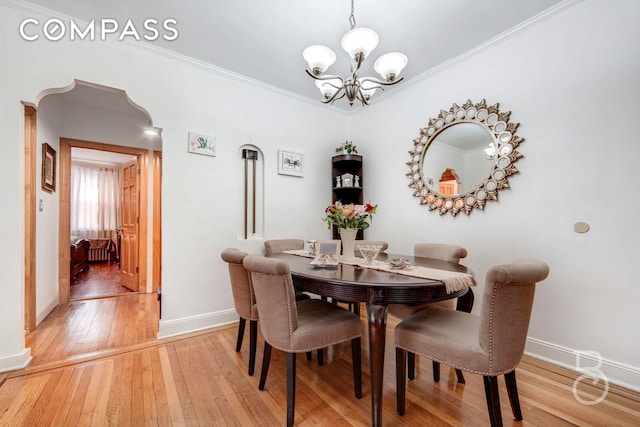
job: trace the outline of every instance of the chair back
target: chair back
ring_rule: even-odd
[[[286,250],[297,250],[304,249],[304,240],[300,239],[276,239],[272,240],[265,240],[264,244],[265,250],[266,255],[269,255],[282,252]]]
[[[292,350],[292,335],[298,326],[298,315],[292,278],[289,266],[286,262],[275,259],[271,259],[256,255],[248,255],[243,262],[245,267],[250,274],[256,299],[257,307],[260,318],[260,326],[263,337],[272,346],[284,351]]]
[[[384,241],[372,240],[356,240],[355,243],[355,248],[358,253],[360,253],[359,248],[358,250],[358,245],[381,245],[382,247],[380,251],[380,253],[386,252],[388,248],[388,243]]]
[[[224,261],[228,263],[228,266],[235,309],[239,316],[249,320],[258,320],[258,315],[254,293],[249,274],[243,264],[243,260],[248,254],[235,248],[227,248],[222,251],[221,256]]]
[[[420,257],[431,258],[450,262],[459,263],[460,259],[467,257],[467,250],[463,247],[451,244],[437,243],[416,243],[414,246],[414,256]]]
[[[539,260],[518,260],[511,264],[494,266],[487,272],[480,319],[480,346],[489,355],[490,371],[499,374],[513,369],[519,362],[523,354],[526,340],[533,302],[536,283],[543,280],[548,276],[549,268],[547,264]]]

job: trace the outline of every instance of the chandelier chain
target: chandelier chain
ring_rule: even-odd
[[[351,0],[351,13],[349,17],[349,21],[351,26],[351,29],[354,29],[356,25],[356,22],[354,14],[354,0]]]

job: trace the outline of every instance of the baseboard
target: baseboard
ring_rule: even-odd
[[[574,371],[588,375],[598,372],[600,373],[599,377],[603,377],[611,383],[639,392],[640,392],[640,368],[621,363],[603,358],[595,351],[591,350],[577,350],[550,343],[533,338],[528,338],[525,349],[525,354]]]
[[[170,320],[160,320],[159,325],[159,329],[157,337],[159,339],[171,337],[177,335],[193,332],[223,325],[238,321],[238,316],[234,309],[220,311],[178,319]]]
[[[0,372],[5,372],[17,370],[26,368],[32,359],[30,348],[25,348],[21,353],[14,355],[0,358]]]
[[[40,312],[36,314],[36,326],[40,325],[41,322],[56,308],[59,303],[59,295],[57,294],[53,297],[46,303],[44,308]]]

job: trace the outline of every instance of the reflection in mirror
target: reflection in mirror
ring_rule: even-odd
[[[485,99],[475,105],[469,100],[461,106],[455,104],[447,111],[442,110],[437,118],[430,118],[428,127],[420,129],[420,136],[413,141],[414,146],[409,152],[411,159],[407,164],[411,170],[406,174],[410,180],[409,187],[414,189],[413,195],[430,210],[438,210],[441,215],[449,212],[454,216],[462,211],[468,215],[473,208],[483,209],[487,200],[497,200],[499,189],[509,188],[508,177],[518,172],[514,164],[522,155],[515,149],[525,140],[515,134],[520,123],[509,122],[511,112],[499,112],[499,104],[487,107]]]
[[[493,139],[485,128],[475,123],[460,123],[445,129],[439,133],[427,148],[427,152],[422,162],[422,170],[429,183],[429,178],[440,178],[439,182],[443,182],[441,175],[448,169],[454,170],[458,178],[457,183],[455,192],[449,193],[441,190],[437,186],[429,186],[435,191],[439,191],[444,194],[455,195],[469,192],[474,186],[479,186],[488,175],[493,165],[493,158],[488,156],[485,150],[493,146]]]

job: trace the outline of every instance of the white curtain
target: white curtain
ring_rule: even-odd
[[[113,238],[121,224],[120,168],[98,167],[74,164],[71,170],[71,235],[89,239],[102,238]]]

